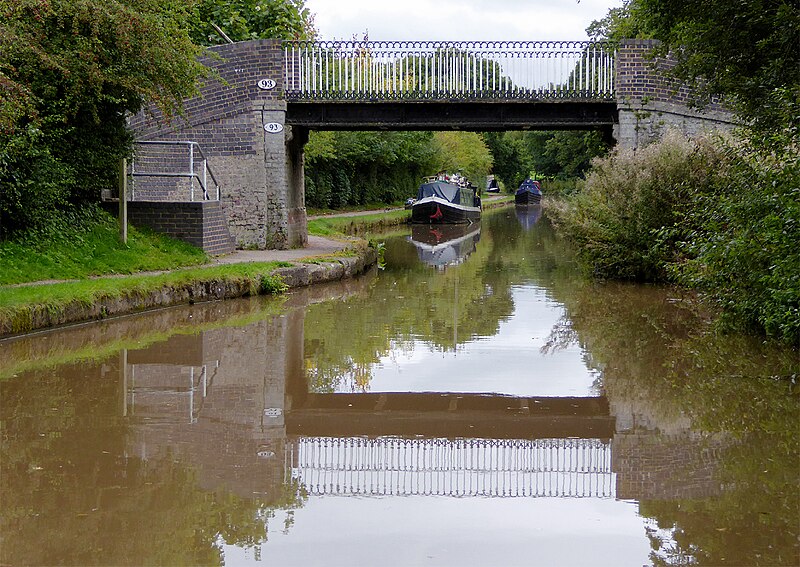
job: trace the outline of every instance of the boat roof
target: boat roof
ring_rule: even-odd
[[[541,194],[541,187],[539,182],[531,179],[527,179],[521,183],[516,193],[531,192],[537,194]]]

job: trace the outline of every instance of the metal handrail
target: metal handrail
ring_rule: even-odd
[[[221,194],[220,185],[208,164],[208,160],[198,143],[193,141],[149,140],[139,140],[135,144],[146,145],[156,145],[175,146],[186,145],[188,149],[189,168],[188,172],[151,172],[145,173],[135,171],[136,157],[131,162],[131,169],[130,176],[135,177],[152,177],[175,178],[185,177],[190,179],[189,189],[190,193],[190,200],[194,202],[194,180],[198,181],[203,193],[203,200],[212,200],[208,191],[208,177],[210,176],[216,190],[216,196],[215,200],[219,201]],[[194,171],[195,161],[195,149],[201,158],[202,169],[200,175]],[[131,191],[132,199],[135,191],[135,186]]]
[[[609,43],[582,41],[449,41],[284,41],[284,84],[287,100],[459,100],[512,99],[535,100],[552,98],[561,99],[612,99],[614,94],[615,47]]]

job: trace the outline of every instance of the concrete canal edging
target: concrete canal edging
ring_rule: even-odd
[[[378,254],[376,249],[365,244],[348,247],[351,255],[331,256],[293,261],[291,266],[280,267],[247,277],[236,274],[229,277],[216,275],[206,278],[200,277],[178,285],[165,284],[161,287],[145,291],[135,288],[119,293],[100,294],[90,303],[77,299],[56,306],[44,303],[29,304],[0,311],[0,339],[67,325],[104,320],[113,317],[180,305],[246,297],[255,295],[278,293],[282,290],[344,279],[362,274],[378,262]]]

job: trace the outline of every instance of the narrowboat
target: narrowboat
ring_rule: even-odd
[[[418,189],[417,199],[412,206],[411,222],[419,224],[452,224],[471,223],[480,219],[481,213],[481,203],[476,188],[464,178],[456,175],[452,176],[441,176],[426,178]]]
[[[519,187],[515,194],[515,204],[521,205],[536,204],[540,204],[542,197],[542,193],[540,183],[534,180],[526,179]]]

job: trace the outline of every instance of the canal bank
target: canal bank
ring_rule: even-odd
[[[340,280],[362,274],[378,262],[377,250],[361,239],[338,240],[309,235],[309,245],[303,249],[283,250],[240,250],[228,255],[216,258],[209,264],[202,267],[165,272],[95,278],[112,284],[108,290],[99,290],[90,297],[77,297],[60,302],[42,302],[36,300],[36,287],[43,285],[68,287],[77,281],[50,282],[21,286],[31,291],[30,301],[4,306],[0,310],[0,339],[55,327],[99,320],[173,306],[266,294],[279,293],[287,289]]]

